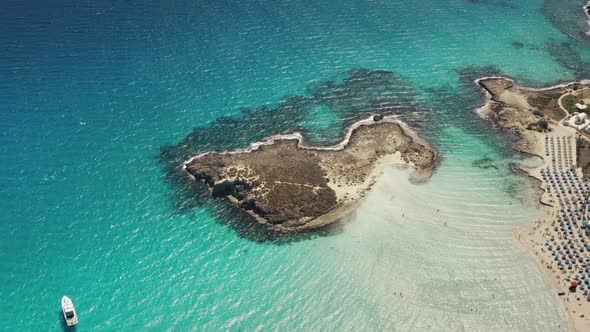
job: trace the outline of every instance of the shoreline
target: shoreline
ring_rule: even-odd
[[[570,159],[563,157],[566,161],[565,168],[576,167],[576,172],[581,173],[577,165],[576,146],[575,134],[577,130],[562,125],[562,120],[556,121],[549,117],[549,127],[551,131],[540,132],[526,129],[510,120],[515,119],[522,120],[518,113],[528,113],[530,121],[532,109],[523,110],[521,105],[505,103],[502,97],[504,90],[499,89],[499,95],[495,95],[485,84],[487,80],[504,80],[511,83],[505,90],[513,89],[508,93],[530,92],[535,93],[562,89],[558,102],[567,91],[566,88],[576,83],[588,85],[590,80],[584,80],[551,86],[538,89],[519,86],[514,79],[504,77],[483,77],[473,81],[485,92],[486,98],[484,105],[473,111],[483,119],[489,121],[495,126],[503,130],[513,130],[518,136],[511,148],[515,151],[541,158],[541,164],[534,167],[519,166],[520,170],[535,181],[539,191],[539,197],[538,201],[543,211],[542,216],[530,224],[525,225],[514,230],[513,235],[516,242],[536,261],[551,287],[556,300],[567,317],[568,331],[580,331],[587,330],[590,325],[588,319],[590,315],[590,303],[580,299],[581,289],[577,294],[567,292],[567,286],[570,279],[564,276],[563,268],[557,268],[546,241],[548,236],[554,237],[560,234],[552,232],[560,211],[559,199],[554,200],[550,189],[550,185],[544,177],[552,165],[555,171],[555,155],[551,161],[549,156],[553,148],[549,148],[548,142],[568,140],[572,143],[574,152]],[[500,114],[504,113],[509,114],[505,118],[490,116],[494,112]],[[561,155],[559,155],[559,165],[561,165]],[[521,148],[525,143],[528,148]],[[566,292],[561,291],[565,286]],[[543,118],[548,115],[543,113]]]
[[[549,194],[544,187],[545,182],[538,172],[542,169],[552,165],[546,158],[542,158],[543,162],[540,166],[533,168],[519,167],[519,169],[536,182],[540,193],[538,198],[538,202],[541,206],[543,210],[543,215],[531,223],[521,226],[513,231],[513,236],[516,241],[538,265],[546,279],[551,286],[554,297],[565,314],[567,318],[568,325],[567,327],[568,331],[576,332],[583,331],[582,326],[587,326],[586,322],[579,322],[579,315],[576,314],[576,309],[571,302],[564,303],[558,294],[560,294],[561,278],[560,273],[554,270],[549,264],[550,260],[544,255],[544,248],[539,249],[547,232],[543,231],[551,227],[555,221],[555,215],[559,213],[559,207],[551,202],[546,201],[545,197]]]
[[[479,86],[492,97],[491,93],[484,87],[482,87],[480,82],[486,80],[496,79],[500,79],[507,80],[518,86],[520,89],[529,91],[534,92],[543,92],[555,89],[561,88],[565,88],[573,84],[579,83],[580,84],[590,84],[590,79],[583,79],[575,81],[569,81],[561,83],[557,83],[557,84],[546,87],[539,88],[522,86],[518,83],[515,79],[508,76],[483,76],[472,81]]]
[[[258,150],[262,147],[272,145],[277,141],[284,140],[298,140],[297,147],[301,149],[320,151],[340,151],[346,148],[354,131],[364,125],[371,125],[375,124],[374,115],[364,118],[353,123],[346,128],[346,133],[341,141],[335,145],[323,147],[321,146],[310,146],[305,144],[304,134],[298,132],[272,135],[264,140],[251,143],[247,148],[221,151],[208,151],[189,158],[182,163],[182,169],[186,170],[187,165],[194,161],[207,155],[214,154],[228,155],[233,154],[250,153]],[[381,123],[385,122],[390,123],[394,123],[403,128],[405,132],[420,143],[425,145],[430,148],[433,148],[426,140],[421,138],[416,130],[401,120],[399,115],[393,115],[389,116],[384,116],[377,122]]]

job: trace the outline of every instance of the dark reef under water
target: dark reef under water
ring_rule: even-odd
[[[397,75],[391,71],[354,68],[307,87],[306,94],[285,96],[273,107],[264,106],[241,109],[238,115],[233,117],[220,117],[210,124],[194,128],[189,135],[176,145],[163,146],[158,158],[170,188],[171,199],[177,213],[186,213],[196,207],[211,209],[219,221],[234,229],[238,236],[254,241],[278,244],[329,234],[325,229],[303,234],[278,234],[255,222],[246,215],[223,200],[211,198],[207,195],[205,186],[190,179],[181,167],[183,162],[192,156],[208,151],[219,151],[239,149],[275,134],[302,133],[308,145],[329,146],[338,143],[349,125],[374,114],[395,115],[416,128],[425,129],[435,148],[437,144],[435,131],[451,123],[457,125],[470,134],[482,137],[482,132],[488,132],[485,139],[505,141],[502,145],[506,153],[513,153],[510,149],[510,143],[515,137],[509,134],[493,130],[469,111],[483,105],[485,100],[484,93],[473,81],[484,76],[503,76],[518,80],[502,72],[496,65],[456,68],[459,84],[419,91],[430,95],[428,104],[417,101],[417,92],[412,82]],[[577,79],[590,78],[590,63],[584,61],[576,49],[581,44],[590,44],[590,37],[584,33],[587,27],[581,0],[547,0],[540,10],[552,24],[569,37],[567,42],[547,41],[544,49],[560,64],[571,71]],[[313,133],[302,124],[318,105],[327,109],[337,118],[328,128],[315,128]],[[564,20],[565,15],[555,15],[555,10],[567,11],[576,19]],[[475,4],[501,5],[505,2],[470,1]],[[526,45],[515,39],[513,47],[520,48]],[[461,122],[470,122],[469,126],[462,126]],[[539,86],[532,82],[529,86]],[[437,121],[430,121],[435,117]]]
[[[577,42],[587,43],[590,42],[590,36],[585,33],[588,31],[587,18],[583,10],[583,6],[588,2],[585,0],[545,0],[540,10],[540,11],[546,18],[550,22],[559,30],[572,39]]]
[[[171,187],[175,210],[180,213],[188,211],[197,206],[209,206],[209,202],[221,208],[216,211],[218,218],[231,227],[241,236],[255,241],[280,243],[323,234],[323,230],[315,231],[311,234],[289,235],[278,234],[255,222],[242,220],[250,217],[231,207],[222,200],[209,198],[203,185],[188,180],[188,176],[181,168],[182,163],[192,156],[207,151],[217,151],[230,150],[247,147],[250,143],[262,140],[272,135],[302,132],[308,145],[329,146],[338,143],[342,138],[347,127],[353,123],[374,114],[389,115],[400,115],[427,110],[415,100],[415,91],[410,83],[398,77],[390,71],[354,68],[325,81],[309,86],[306,90],[308,96],[286,96],[274,107],[243,108],[238,117],[221,117],[208,126],[195,128],[186,138],[176,145],[162,147],[159,159],[164,168],[167,180]],[[336,131],[331,128],[311,134],[300,124],[316,106],[326,107],[338,118]]]

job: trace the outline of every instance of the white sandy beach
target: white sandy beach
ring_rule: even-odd
[[[576,294],[568,291],[569,282],[564,279],[570,272],[560,271],[554,261],[553,256],[545,247],[545,240],[552,235],[559,237],[558,233],[553,231],[559,211],[559,204],[551,194],[543,191],[539,201],[544,204],[544,215],[533,223],[516,231],[515,235],[538,262],[540,267],[552,282],[552,290],[556,295],[559,291],[565,293],[558,298],[568,314],[569,324],[569,331],[587,331],[590,327],[590,304],[581,293],[579,289]],[[558,124],[551,133],[542,134],[530,132],[526,134],[529,140],[534,142],[535,150],[541,156],[545,156],[544,137],[572,137],[575,151],[575,130]],[[551,159],[544,157],[542,166],[534,168],[523,168],[529,175],[539,180],[543,189],[547,184],[541,176],[540,170],[551,166]],[[575,152],[573,156],[575,164]]]

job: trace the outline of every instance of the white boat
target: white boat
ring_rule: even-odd
[[[73,326],[77,324],[78,323],[78,319],[73,303],[69,297],[65,296],[63,296],[61,302],[62,310],[67,326]]]

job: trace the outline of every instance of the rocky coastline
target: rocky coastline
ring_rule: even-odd
[[[184,168],[195,180],[204,182],[212,196],[225,198],[234,206],[249,214],[256,221],[267,226],[271,230],[281,232],[305,231],[325,226],[339,220],[348,214],[364,196],[385,164],[414,168],[418,177],[429,177],[436,164],[437,155],[431,146],[403,123],[394,119],[377,115],[356,123],[350,127],[344,140],[336,146],[322,148],[306,146],[301,135],[295,134],[272,137],[263,142],[255,143],[247,150],[203,153],[184,162]]]
[[[487,98],[484,106],[476,110],[477,115],[488,121],[495,127],[512,132],[519,137],[513,144],[513,150],[534,155],[539,155],[535,151],[535,146],[540,134],[552,132],[557,124],[569,114],[563,108],[560,99],[564,94],[590,87],[590,81],[573,82],[540,89],[529,88],[517,85],[512,79],[504,77],[486,77],[474,81],[486,92]]]

